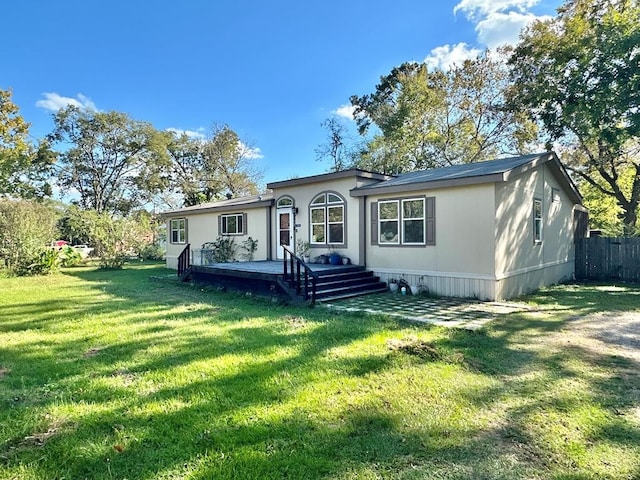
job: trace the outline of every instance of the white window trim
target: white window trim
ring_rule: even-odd
[[[324,192],[315,196],[309,204],[309,214],[310,242],[312,245],[323,246],[345,246],[347,243],[346,202],[341,196],[333,192]],[[342,242],[330,242],[330,225],[342,225]],[[340,208],[342,212],[342,221],[338,222],[329,222],[329,208]],[[314,226],[323,226],[324,232],[324,241],[320,242],[313,240],[313,232]],[[313,210],[322,210],[324,213],[324,221],[321,223],[317,222],[313,222]],[[333,200],[329,201],[329,196],[335,196],[338,200]]]
[[[345,232],[345,212],[344,203],[340,203],[334,202],[326,206],[326,239],[328,245],[342,245],[346,242],[344,240]],[[341,242],[331,242],[330,235],[331,230],[330,225],[342,225],[342,237],[343,237]],[[342,220],[338,222],[334,221],[335,222],[330,221],[329,209],[341,209],[341,216]]]
[[[291,208],[295,207],[293,198],[287,195],[280,197],[277,202],[277,208]]]
[[[541,199],[535,198],[533,202],[533,236],[534,244],[537,245],[541,244],[543,241],[543,219],[544,217],[543,204]],[[539,209],[540,215],[536,217],[537,205],[539,205]],[[537,227],[539,223],[539,228]]]
[[[244,220],[244,215],[241,213],[237,213],[233,214],[221,214],[221,234],[231,236],[241,236],[245,234],[244,229],[245,229]],[[236,232],[230,232],[226,231],[228,226],[227,218],[234,217],[236,218]],[[241,225],[242,229],[238,229],[239,225]]]
[[[175,219],[171,219],[169,228],[170,232],[170,243],[175,244],[186,244],[186,218],[177,218]],[[174,242],[174,232],[178,232],[178,240]],[[182,227],[178,226],[174,227],[174,222],[177,224],[182,223]],[[182,235],[179,233],[182,232]]]
[[[425,198],[421,198],[412,198],[402,199],[402,207],[400,212],[402,219],[402,245],[426,245],[426,203]],[[417,220],[422,220],[422,242],[409,242],[405,240],[405,221],[414,221]],[[423,212],[422,217],[412,217],[404,218],[404,206],[405,202],[411,202],[419,201],[422,202],[422,210]]]
[[[400,214],[400,204],[399,200],[384,200],[382,201],[378,201],[378,240],[379,244],[384,245],[400,245],[400,228],[401,230],[400,221],[401,223]],[[397,230],[396,237],[395,241],[383,241],[381,235],[382,231],[382,223],[395,222],[397,225]],[[382,219],[380,213],[383,210],[379,207],[383,204],[395,204],[396,208],[396,219]]]
[[[325,245],[327,240],[326,221],[326,214],[327,214],[325,206],[310,206],[310,232],[311,244],[318,245]],[[314,241],[314,226],[322,226],[324,233],[324,241]],[[313,210],[319,210],[323,212],[324,216],[322,222],[313,222]]]

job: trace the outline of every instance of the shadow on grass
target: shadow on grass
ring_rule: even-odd
[[[12,374],[0,380],[12,393],[2,397],[7,427],[0,444],[0,468],[37,465],[38,478],[325,478],[369,476],[400,478],[528,478],[553,473],[549,478],[588,478],[593,445],[617,444],[638,456],[638,427],[619,414],[633,404],[634,398],[624,388],[640,388],[637,377],[622,377],[619,370],[639,368],[631,361],[589,354],[579,348],[552,350],[527,347],[565,327],[568,317],[594,312],[604,303],[632,311],[631,302],[615,302],[597,289],[549,290],[531,298],[548,315],[541,319],[511,314],[480,333],[409,326],[385,319],[331,313],[324,310],[281,306],[191,287],[150,281],[148,268],[109,272],[76,270],[70,274],[85,281],[96,295],[78,295],[6,310],[18,314],[17,324],[0,312],[0,332],[43,330],[42,335],[13,348],[0,346],[0,366],[9,366]],[[404,392],[407,384],[438,372],[440,367],[483,381],[479,386],[456,386],[461,408],[474,412],[499,409],[503,413],[487,425],[437,422],[419,410],[431,408],[429,402],[417,397],[415,411],[392,408],[400,401],[386,375]],[[439,351],[463,353],[464,363],[449,366],[391,351],[374,343],[381,330],[388,336],[427,335]],[[413,395],[432,395],[434,408],[445,408],[436,390],[414,389]],[[567,417],[582,411],[599,414],[589,423],[581,417],[567,422]],[[49,412],[67,409],[69,414],[52,427]],[[583,439],[568,434],[575,423],[590,430]],[[569,447],[550,445],[557,434],[566,434]],[[339,352],[364,342],[372,344],[345,354]],[[535,421],[541,414],[554,418],[547,423]],[[77,323],[80,330],[76,335],[66,331]],[[406,369],[411,376],[393,376]],[[640,475],[637,463],[629,473]]]

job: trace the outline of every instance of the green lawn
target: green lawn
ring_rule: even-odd
[[[149,279],[167,272],[159,265],[135,265],[118,272],[79,268],[46,278],[0,278],[0,479],[254,479],[311,478],[362,479],[640,479],[640,366],[631,360],[593,350],[564,339],[560,331],[568,318],[601,310],[626,311],[640,308],[640,288],[625,287],[613,293],[596,286],[551,288],[527,299],[533,307],[529,313],[506,315],[479,332],[441,329],[378,317],[339,313],[320,308],[282,306],[251,298]]]

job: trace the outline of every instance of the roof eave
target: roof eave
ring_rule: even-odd
[[[428,190],[461,186],[466,186],[478,184],[493,183],[504,181],[504,177],[502,173],[496,173],[492,174],[472,177],[466,177],[454,179],[445,179],[432,181],[412,183],[385,187],[362,187],[351,190],[350,195],[353,197],[362,197],[383,194],[391,194],[415,191]]]
[[[171,217],[183,216],[191,214],[213,213],[217,212],[234,211],[267,207],[273,205],[273,199],[272,199],[248,203],[241,203],[229,205],[210,206],[199,208],[191,208],[179,209],[160,213],[160,216],[168,218]]]
[[[267,184],[267,188],[271,190],[281,188],[297,186],[326,181],[347,178],[359,178],[371,180],[387,180],[394,177],[388,175],[357,169],[347,170],[316,175],[275,182]]]

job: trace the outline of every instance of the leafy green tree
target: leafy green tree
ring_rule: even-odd
[[[11,101],[12,91],[0,89],[0,194],[24,197],[42,197],[51,195],[51,187],[46,181],[49,168],[55,162],[55,157],[49,149],[47,143],[42,143],[35,150],[29,139],[29,125],[19,114],[19,108]]]
[[[607,196],[612,197],[619,206],[625,234],[630,234],[638,230],[638,208],[640,201],[640,157],[637,149],[640,126],[640,5],[634,0],[568,0],[559,10],[555,18],[535,23],[525,31],[509,62],[513,84],[510,95],[511,107],[526,112],[544,125],[552,141],[557,141],[569,151],[563,158],[571,171],[585,183]],[[630,189],[624,188],[622,181],[628,171],[632,172]]]
[[[229,193],[234,196],[250,195],[258,193],[257,184],[262,174],[255,166],[256,150],[241,140],[237,133],[226,125],[214,125],[210,137],[203,145],[203,153],[206,165],[213,175],[219,177],[224,193]]]
[[[535,125],[523,114],[505,109],[505,94],[509,85],[508,70],[503,60],[504,52],[493,54],[487,53],[444,72],[440,71],[429,72],[425,63],[406,63],[393,69],[389,75],[382,77],[373,94],[351,97],[355,117],[360,133],[365,136],[372,126],[377,127],[377,131],[361,158],[359,166],[388,173],[395,173],[486,160],[507,153],[515,154],[527,151],[536,137]]]
[[[126,114],[113,111],[105,113],[69,106],[54,115],[55,128],[49,140],[70,147],[60,154],[58,182],[64,190],[78,195],[77,204],[85,209],[92,209],[99,213],[127,214],[147,201],[151,193],[162,187],[162,182],[155,180],[162,164],[167,163],[166,146],[167,137],[147,123],[133,120]]]
[[[94,253],[101,259],[100,265],[104,268],[120,268],[129,256],[138,255],[149,245],[155,242],[154,230],[157,226],[157,220],[148,212],[141,210],[134,212],[128,217],[115,217],[107,213],[99,213],[94,210],[84,210],[72,204],[66,211],[59,222],[59,227],[62,237],[75,244],[86,244],[96,249]]]
[[[238,196],[258,193],[257,183],[261,177],[261,173],[255,167],[256,151],[246,143],[227,125],[214,125],[207,139],[190,138],[185,135],[174,134],[168,148],[171,162],[167,176],[170,188],[182,197],[184,205],[188,206],[223,198],[227,194]]]
[[[184,134],[174,134],[168,145],[168,149],[171,160],[168,176],[171,187],[182,199],[182,205],[189,206],[198,204],[214,199],[221,188],[216,178],[205,172],[205,164],[202,149],[202,142],[196,139],[191,138]],[[179,205],[170,205],[174,208]]]
[[[57,238],[58,232],[56,225],[59,214],[54,207],[44,203],[27,200],[0,199],[0,258],[6,268],[11,272],[18,275],[26,275],[42,273],[48,273],[56,268],[60,264],[50,247],[51,243]]]

